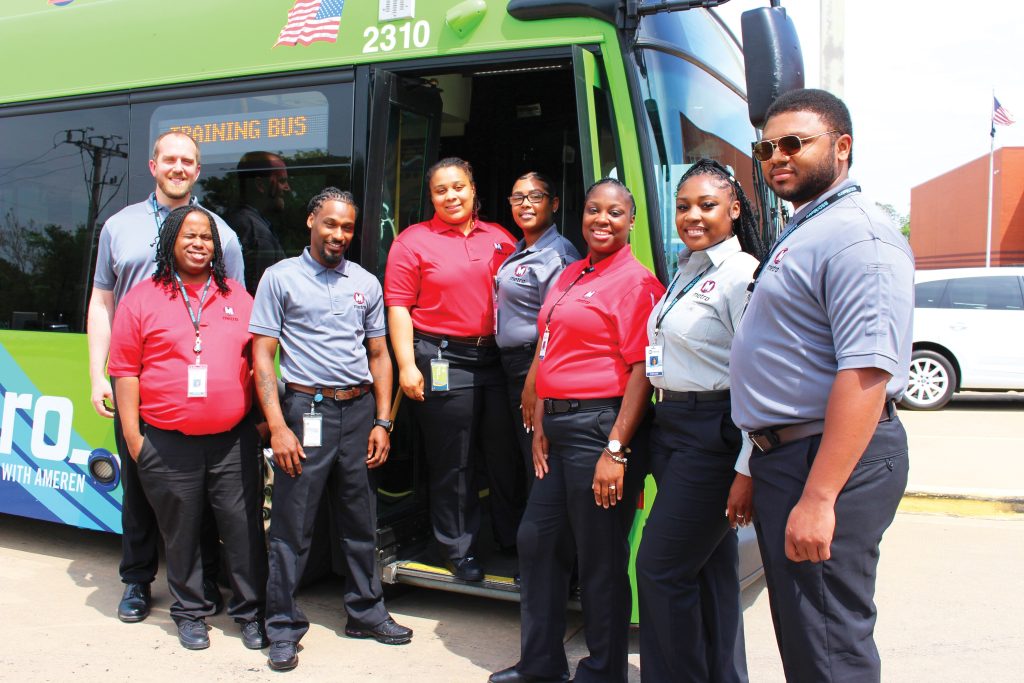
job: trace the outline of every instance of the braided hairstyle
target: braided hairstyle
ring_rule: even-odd
[[[307,205],[307,210],[310,215],[317,213],[326,201],[337,201],[351,205],[355,212],[356,217],[358,217],[359,208],[353,195],[350,191],[344,191],[332,186],[328,186],[310,199]]]
[[[475,183],[472,166],[469,162],[458,157],[446,157],[433,164],[428,170],[426,174],[428,189],[431,181],[436,172],[444,168],[455,167],[461,169],[466,175],[469,181],[473,185],[474,197],[474,203],[471,218],[473,222],[478,221],[481,204],[478,193],[476,192]]]
[[[229,292],[220,237],[216,222],[210,213],[198,206],[189,204],[172,210],[160,228],[155,261],[157,266],[152,278],[155,283],[160,284],[174,297],[178,295],[178,287],[175,276],[176,266],[174,248],[181,229],[187,216],[193,212],[198,212],[205,216],[209,223],[213,239],[214,254],[210,265],[214,282],[222,295]]]
[[[636,212],[636,204],[632,193],[626,185],[616,178],[609,177],[605,177],[595,182],[587,189],[585,197],[587,198],[599,187],[603,185],[611,185],[620,189],[626,194],[631,205],[631,216],[635,218]]]
[[[731,197],[740,203],[740,216],[733,221],[733,232],[738,238],[742,250],[750,254],[760,261],[764,258],[765,248],[760,237],[756,215],[743,189],[729,170],[715,159],[701,158],[686,171],[680,179],[676,187],[677,196],[684,182],[691,178],[701,176],[712,178],[717,188],[730,190]]]

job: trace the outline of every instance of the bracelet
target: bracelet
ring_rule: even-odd
[[[381,427],[390,432],[394,423],[390,420],[375,418],[373,421],[373,427]]]
[[[625,469],[628,465],[628,458],[623,456],[618,455],[605,448],[604,452],[608,454],[611,459],[615,462],[622,465]]]

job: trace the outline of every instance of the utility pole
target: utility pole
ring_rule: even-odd
[[[845,49],[845,0],[820,0],[820,32],[821,36],[820,55],[820,77],[821,87],[842,99],[844,95]]]
[[[90,191],[86,230],[88,248],[84,251],[85,257],[82,270],[86,283],[83,288],[80,327],[85,331],[90,290],[88,284],[88,275],[92,265],[96,239],[96,226],[101,205],[103,189],[108,185],[116,186],[119,182],[117,177],[113,176],[108,180],[105,175],[104,165],[107,160],[114,157],[127,159],[127,154],[124,149],[125,145],[117,135],[95,136],[88,135],[92,128],[64,130],[66,137],[64,143],[76,146],[91,157],[91,167],[87,181]]]

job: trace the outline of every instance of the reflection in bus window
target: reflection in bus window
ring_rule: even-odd
[[[658,191],[658,208],[661,218],[661,236],[667,260],[667,273],[672,277],[676,268],[676,258],[683,245],[675,231],[675,185],[688,167],[702,157],[712,158],[731,168],[746,192],[753,196],[752,165],[748,150],[754,138],[754,131],[747,117],[746,102],[732,90],[700,68],[678,57],[648,48],[638,53],[641,96],[644,100],[651,138],[651,148],[655,157],[654,176]]]
[[[126,147],[128,131],[128,107],[111,107],[64,112],[0,118],[0,207],[0,328],[28,330],[84,332],[96,243],[104,221],[126,205]]]

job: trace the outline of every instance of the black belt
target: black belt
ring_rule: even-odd
[[[724,401],[730,399],[730,390],[680,392],[661,389],[656,389],[655,394],[659,403],[664,401],[681,402],[699,402]]]
[[[528,355],[532,357],[535,353],[536,349],[536,343],[528,343],[514,346],[500,347],[501,354],[512,355],[521,355],[525,356]]]
[[[464,337],[448,335],[444,335],[440,336],[431,334],[418,330],[414,330],[414,336],[427,340],[439,345],[444,341],[477,347],[488,346],[496,346],[495,336],[491,335],[471,337]]]
[[[340,401],[351,400],[369,392],[372,385],[361,385],[349,388],[332,388],[312,387],[291,383],[286,383],[287,388],[297,392],[312,395],[319,393],[325,397]]]
[[[607,408],[617,408],[621,403],[622,397],[614,397],[612,398],[588,399],[544,399],[544,412],[548,415],[600,410]]]
[[[825,424],[823,420],[819,420],[810,422],[774,428],[768,428],[748,433],[749,440],[762,452],[767,452],[786,443],[813,436],[823,434]],[[897,415],[895,401],[887,400],[878,419],[879,423],[891,420]]]

